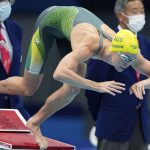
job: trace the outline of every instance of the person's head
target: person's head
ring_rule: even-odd
[[[116,0],[115,7],[114,6],[114,11],[119,21],[120,26],[125,29],[129,29],[131,31],[135,33],[139,32],[144,27],[145,23],[145,14],[144,9],[143,0]]]
[[[110,49],[109,50],[114,53],[113,62],[115,64],[113,64],[117,71],[121,72],[122,71],[128,67],[133,63],[134,60],[135,62],[138,52],[139,54],[139,48],[138,41],[136,37],[131,31],[123,29],[118,32],[117,33],[113,39],[111,45]]]
[[[11,12],[11,5],[13,5],[15,1],[16,0],[0,0],[0,22],[3,22],[4,21],[10,16]]]

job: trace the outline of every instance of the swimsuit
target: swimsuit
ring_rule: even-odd
[[[96,54],[98,54],[103,46],[103,36],[104,36],[110,40],[112,39],[100,29],[101,25],[104,24],[99,18],[89,11],[88,10],[81,7],[69,6],[54,6],[48,8],[42,12],[38,19],[36,23],[35,30],[30,44],[27,58],[26,63],[26,68],[30,73],[37,74],[43,73],[43,68],[50,50],[55,39],[56,41],[57,47],[59,51],[60,56],[63,57],[67,54],[72,51],[70,41],[70,34],[73,27],[80,23],[87,23],[91,24],[96,27],[99,32],[100,36],[100,47],[97,49]]]

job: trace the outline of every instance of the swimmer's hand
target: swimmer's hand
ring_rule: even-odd
[[[119,82],[111,81],[107,81],[105,82],[101,82],[97,84],[99,85],[95,88],[98,89],[95,91],[102,93],[106,93],[110,94],[114,96],[117,95],[114,93],[123,93],[121,92],[125,90],[124,86],[125,88],[125,84]]]
[[[143,95],[145,95],[145,89],[144,80],[139,82],[138,82],[132,85],[129,90],[130,94],[133,94],[134,93],[136,97],[140,99],[141,101],[143,99]]]

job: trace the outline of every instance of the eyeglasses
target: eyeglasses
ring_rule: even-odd
[[[122,60],[126,62],[132,62],[136,60],[136,58],[131,58],[128,56],[124,54],[120,53],[118,53],[121,59]]]

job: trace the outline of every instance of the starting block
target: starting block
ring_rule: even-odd
[[[26,122],[25,120],[18,110],[14,109],[0,109],[0,150],[6,149],[21,150],[35,150],[39,149],[39,147],[35,140],[34,136],[33,135],[30,130],[25,126]],[[75,146],[70,145],[56,140],[47,138],[49,144],[47,150],[75,150]]]

